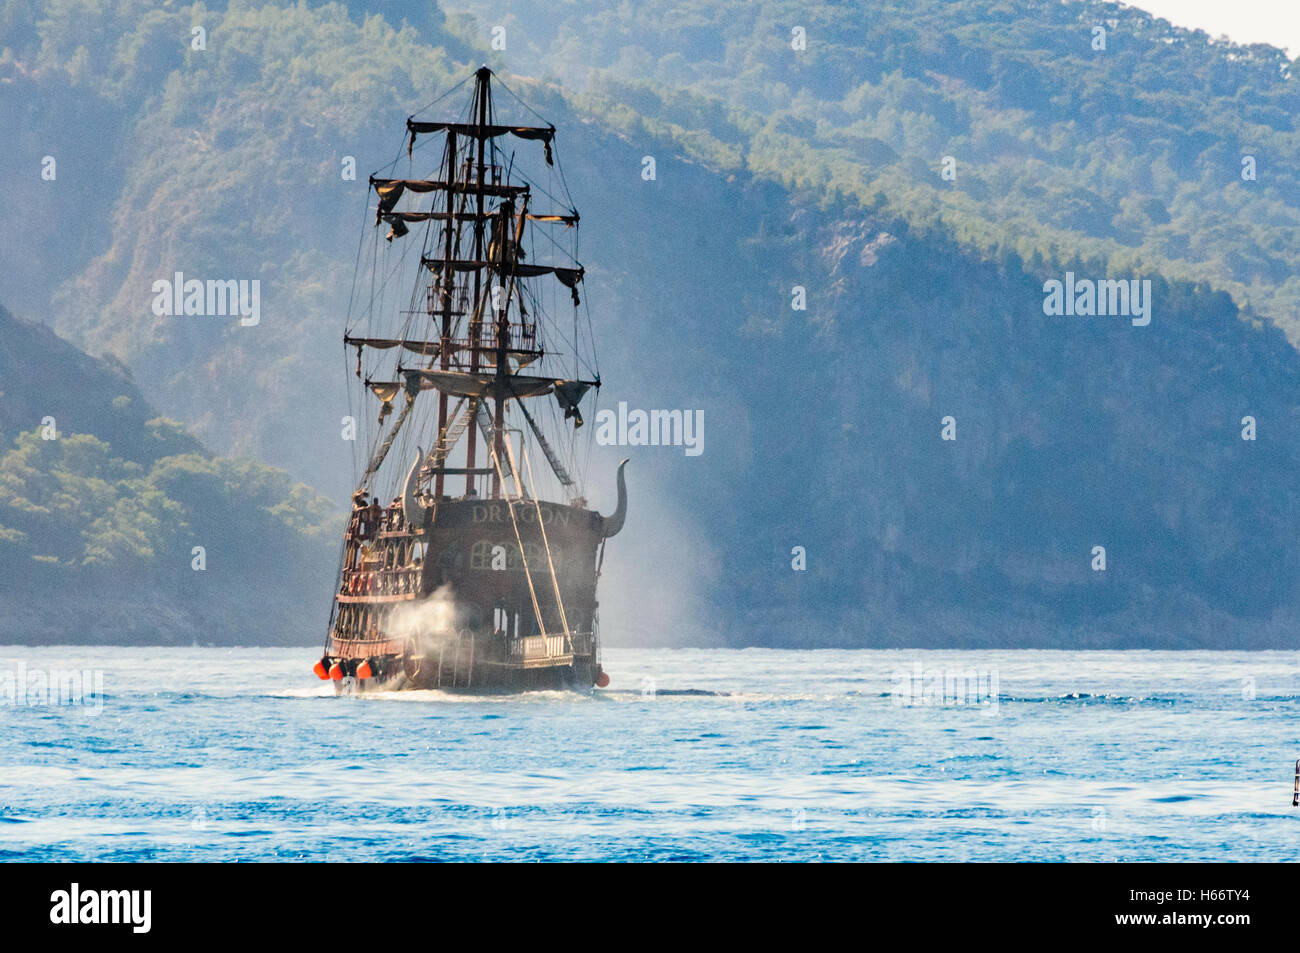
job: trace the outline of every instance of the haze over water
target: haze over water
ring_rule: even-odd
[[[1300,653],[969,651],[608,650],[604,662],[613,680],[608,691],[477,697],[421,692],[337,698],[310,673],[313,649],[2,648],[0,671],[88,668],[104,672],[102,708],[0,705],[0,859],[189,861],[328,860],[1293,860],[1299,840],[1300,809],[1290,805],[1300,698]],[[972,672],[996,674],[997,704],[895,704],[895,671]]]

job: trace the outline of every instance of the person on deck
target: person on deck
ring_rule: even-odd
[[[355,536],[363,536],[366,510],[366,496],[364,492],[359,491],[352,496],[353,507],[349,525],[349,529]]]

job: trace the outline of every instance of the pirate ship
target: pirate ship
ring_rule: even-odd
[[[600,387],[589,314],[582,300],[584,270],[577,260],[579,217],[556,159],[555,126],[507,124],[497,114],[491,69],[476,71],[468,103],[455,120],[419,119],[455,89],[408,119],[401,153],[381,177],[371,176],[366,228],[372,241],[360,245],[344,346],[361,401],[376,401],[358,422],[356,481],[322,656],[314,671],[339,691],[379,687],[515,690],[608,684],[599,656],[597,585],[607,540],[622,529],[627,506],[623,462],[617,470],[617,505],[609,517],[590,509],[581,488],[592,441],[582,437],[582,402],[593,403]],[[537,114],[497,79],[519,108]]]

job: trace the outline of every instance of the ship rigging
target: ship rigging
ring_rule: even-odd
[[[402,157],[368,180],[374,203],[368,210],[369,256],[359,253],[344,343],[350,370],[379,411],[352,415],[360,428],[352,515],[342,544],[338,582],[317,674],[341,687],[400,686],[511,689],[607,683],[600,665],[596,587],[607,539],[621,530],[626,510],[625,460],[617,472],[618,505],[608,518],[588,509],[583,487],[592,441],[583,427],[583,403],[595,404],[601,384],[578,250],[580,218],[557,160],[554,125],[504,123],[493,102],[493,73],[484,66],[473,75],[473,92],[463,113],[452,121],[425,117],[452,90],[407,120]],[[426,179],[417,174],[433,146],[437,164]],[[506,88],[523,110],[541,118]],[[403,308],[398,294],[412,288]],[[546,462],[535,469],[534,452]]]

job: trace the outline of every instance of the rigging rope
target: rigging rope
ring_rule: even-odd
[[[504,475],[501,468],[501,463],[494,445],[491,449],[491,455],[507,504],[513,528],[515,533],[535,615],[548,658],[550,654],[545,625],[531,575],[514,511],[513,502],[507,490]],[[513,474],[520,500],[522,495],[517,469]],[[505,442],[509,447],[509,440]]]
[[[528,473],[532,496],[538,516],[538,523],[547,557],[553,588],[565,637],[565,643],[570,653],[574,651],[572,636],[567,620],[550,547],[545,529],[542,511],[535,490],[536,486],[531,466],[531,458],[527,452],[523,451]],[[507,448],[514,466],[513,448],[507,443]]]
[[[408,395],[405,405],[382,446],[377,452],[363,475],[358,489],[366,488],[386,457],[393,443],[416,401]]]

